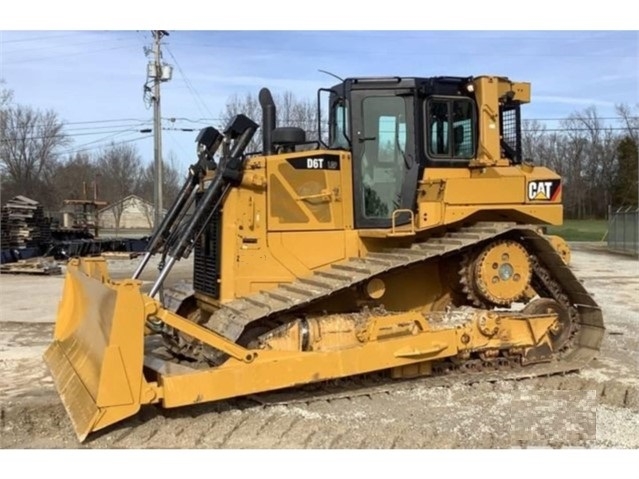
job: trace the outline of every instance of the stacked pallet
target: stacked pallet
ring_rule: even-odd
[[[9,226],[9,214],[3,207],[0,213],[0,250],[4,250],[9,248],[11,240],[11,236]]]
[[[1,249],[22,249],[32,247],[39,247],[44,243],[49,242],[51,238],[49,219],[44,216],[43,210],[38,202],[24,196],[19,195],[13,198],[2,207],[0,215],[0,237]]]
[[[51,258],[46,258],[40,257],[27,260],[21,260],[16,262],[0,265],[0,274],[25,274],[48,275],[57,275],[62,274],[62,268]]]

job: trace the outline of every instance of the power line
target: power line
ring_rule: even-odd
[[[201,123],[216,122],[224,120],[224,118],[217,117],[201,118],[194,119],[190,118],[182,117],[175,117],[171,118],[162,118],[168,120],[183,121],[193,123]],[[570,120],[570,117],[558,117],[554,118],[525,118],[521,120],[525,122],[536,121],[559,121]],[[598,117],[597,120],[616,121],[623,121],[623,117]],[[632,120],[639,119],[639,117],[627,117]]]
[[[85,125],[107,123],[133,122],[141,124],[150,123],[153,119],[145,118],[119,118],[115,119],[90,120],[74,121],[62,121],[63,125]],[[203,117],[194,119],[185,117],[162,117],[162,120],[173,122],[178,121],[183,121],[191,123],[207,124],[213,122],[219,122],[224,120],[223,118],[211,116],[212,117]],[[536,121],[557,121],[568,120],[568,117],[557,117],[549,118],[525,118],[521,120],[525,122]],[[602,120],[613,121],[611,120],[623,121],[623,117],[599,117],[598,120]],[[639,116],[631,116],[627,119],[635,120],[639,119]],[[106,126],[98,128],[104,128],[117,127],[119,126]],[[138,126],[136,125],[129,125],[132,126]]]
[[[75,36],[78,34],[75,32],[71,33],[68,33],[60,35],[53,35],[45,36],[31,37],[13,40],[4,40],[0,42],[5,44],[12,43],[19,43],[31,41],[47,40],[61,38],[71,36]]]
[[[127,122],[144,123],[148,123],[153,120],[149,118],[121,118],[119,119],[90,120],[77,121],[73,122],[62,120],[61,119],[61,123],[65,126],[70,125],[86,125],[90,124],[113,123]],[[37,120],[33,123],[44,122],[41,120]],[[170,118],[166,118],[164,119],[170,120]],[[111,125],[107,127],[112,127]]]
[[[164,131],[173,131],[190,132],[194,132],[197,130],[193,128],[187,128],[167,127],[162,127],[161,130]],[[137,130],[142,133],[149,133],[153,131],[153,128],[145,128],[143,129]]]
[[[83,148],[75,148],[63,151],[57,153],[60,155],[70,155],[76,153],[95,150],[105,147],[113,146],[135,142],[147,139],[152,137],[154,135],[146,135],[144,136],[116,142],[108,142],[96,145],[89,148],[81,147]]]
[[[5,54],[21,54],[25,52],[37,50],[63,48],[71,46],[75,47],[87,45],[102,44],[106,43],[104,38],[99,40],[94,40],[90,41],[73,43],[73,42],[60,45],[52,45],[48,43],[40,46],[12,50],[8,50],[4,49],[3,52]],[[107,40],[109,41],[115,42],[128,41],[132,39],[129,37],[120,37],[116,38],[111,38]]]
[[[172,132],[168,134],[168,136],[173,145],[177,145],[180,150],[182,150],[183,153],[188,156],[191,155],[191,154],[187,152],[182,144],[174,138],[173,134]]]
[[[128,127],[120,130],[102,131],[95,131],[76,133],[70,133],[63,131],[59,134],[46,136],[30,136],[22,138],[4,138],[0,141],[7,143],[15,141],[36,140],[42,140],[66,137],[93,136],[100,134],[119,134],[128,132],[133,133],[141,132],[142,133],[153,132],[152,128],[142,129],[138,127],[145,125],[124,125]],[[539,133],[552,132],[586,132],[595,130],[600,131],[639,131],[639,128],[631,127],[613,127],[591,128],[580,127],[582,128],[546,128],[535,130],[522,128],[522,132],[526,133],[535,132]],[[170,130],[188,132],[195,132],[194,128],[163,127],[162,130],[168,131]],[[316,122],[312,121],[292,122],[298,125],[304,125],[309,128],[315,128]],[[393,129],[388,131],[382,131],[382,133],[394,133]]]
[[[146,123],[152,121],[151,119],[143,119],[125,118],[120,119],[116,119],[94,120],[83,121],[71,122],[64,122],[65,125],[86,124],[102,123],[115,122],[125,122],[123,121],[132,122],[142,122]]]
[[[128,130],[127,130],[116,133],[85,143],[81,145],[76,146],[75,149],[81,149],[87,146],[92,145],[98,143],[104,142],[107,140],[112,141],[112,139],[118,136],[125,134],[131,134],[135,132]]]
[[[71,128],[63,130],[66,132],[87,131],[94,131],[99,134],[103,132],[99,130],[119,128],[125,128],[134,129],[142,127],[149,123],[150,121],[145,123],[131,124],[111,125],[88,127]]]
[[[96,134],[101,134],[105,132],[102,130],[124,129],[137,130],[147,125],[150,121],[142,122],[135,124],[127,124],[113,125],[113,124],[101,126],[82,127],[70,128],[65,128],[65,124],[62,124],[63,129],[63,133],[69,136],[80,135],[80,133],[71,133],[74,132],[89,132],[84,134],[91,134],[92,131]],[[28,123],[30,124],[14,125],[12,128],[16,130],[28,130],[40,128],[37,124]],[[41,126],[46,126],[46,123],[42,123]]]
[[[76,56],[82,55],[91,54],[120,49],[128,48],[132,48],[134,45],[124,45],[120,46],[102,49],[87,51],[78,52],[67,54],[46,56],[44,57],[32,58],[13,61],[5,61],[4,63],[5,65],[10,64],[12,65],[45,60]]]
[[[9,143],[7,142],[30,140],[43,140],[57,138],[67,137],[88,136],[95,136],[96,132],[90,132],[70,134],[60,132],[59,134],[44,136],[33,136],[22,138],[4,138],[0,140],[2,142]],[[133,129],[126,129],[124,130],[118,130],[105,132],[101,132],[97,133],[97,134],[114,133],[127,132],[125,131],[136,132],[139,130]]]
[[[601,131],[639,131],[639,128],[627,127],[604,127],[600,128],[558,128],[546,129],[546,128],[538,130],[522,129],[522,132],[537,132],[541,133],[548,132],[564,132],[587,131],[594,131],[592,130]]]
[[[567,117],[556,117],[552,118],[525,118],[521,121],[557,121],[570,120],[575,118]],[[597,117],[591,119],[595,120],[599,120],[610,121],[614,120],[621,121],[624,119],[620,117]],[[630,119],[639,119],[639,117],[627,117]]]
[[[192,95],[195,101],[197,107],[201,110],[200,104],[204,107],[204,111],[201,113],[207,113],[212,116],[212,114],[203,100],[199,93],[195,89],[190,81],[186,76],[179,63],[168,46],[167,44],[166,49],[169,54],[173,60],[188,89]]]
[[[222,118],[207,118],[191,119],[183,117],[173,117],[171,118],[162,118],[164,119],[172,121],[172,120],[179,121],[184,121],[194,123],[207,123],[221,121],[224,119]]]

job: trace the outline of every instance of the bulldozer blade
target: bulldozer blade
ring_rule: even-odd
[[[44,354],[44,359],[54,380],[55,385],[80,442],[89,434],[137,413],[142,403],[150,402],[149,388],[143,377],[144,329],[147,310],[154,307],[154,301],[140,292],[140,282],[135,280],[109,281],[104,258],[99,258],[71,260],[68,266],[62,298],[59,306],[53,341]]]

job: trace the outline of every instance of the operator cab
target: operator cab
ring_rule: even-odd
[[[478,115],[472,77],[449,77],[415,78],[387,77],[383,78],[349,78],[327,90],[329,94],[329,126],[328,149],[342,149],[352,152],[356,228],[391,228],[393,211],[402,209],[414,211],[418,184],[425,168],[432,167],[468,168],[472,160],[476,158],[479,144]],[[505,102],[500,108],[500,126],[502,155],[516,163],[521,161],[519,105]],[[395,218],[396,224],[404,224],[410,221],[410,214],[400,214]],[[509,124],[504,124],[505,112],[510,109],[515,114]],[[508,127],[512,130],[509,138]]]

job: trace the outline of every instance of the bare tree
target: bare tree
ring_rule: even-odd
[[[0,171],[3,181],[3,189],[9,187],[14,191],[37,200],[49,207],[52,200],[50,196],[49,179],[57,164],[59,150],[68,145],[70,141],[63,131],[63,125],[54,111],[43,112],[24,105],[10,105],[2,108],[2,118],[0,122]],[[10,96],[3,94],[5,101],[10,101]]]
[[[278,97],[276,101],[277,105],[281,104],[281,108],[278,111],[278,124],[285,126],[295,126],[301,128],[306,131],[307,140],[312,141],[317,140],[318,136],[318,114],[316,102],[308,99],[297,99],[289,90]]]
[[[55,192],[56,204],[60,206],[65,199],[93,199],[93,184],[97,181],[98,169],[94,159],[87,153],[77,153],[64,160],[59,163],[51,175],[51,185]]]
[[[8,113],[7,110],[12,101],[13,93],[12,91],[4,87],[5,81],[4,79],[0,79],[0,144],[4,144],[5,133],[7,126],[7,117]],[[5,196],[12,197],[14,192],[12,191],[7,192],[7,187],[11,188],[10,181],[3,167],[0,167],[0,201],[1,203],[3,191]]]
[[[274,95],[274,101],[276,105],[278,126],[289,126],[302,128],[306,132],[307,141],[314,141],[318,138],[317,129],[317,108],[315,102],[307,99],[297,99],[293,93],[288,90],[283,93]],[[237,95],[232,96],[227,102],[224,110],[220,116],[225,125],[236,115],[242,113],[260,124],[262,112],[257,96],[250,93],[243,98]],[[258,131],[247,148],[248,152],[261,151],[262,147],[262,137],[261,130]]]
[[[116,234],[119,229],[121,217],[125,206],[122,200],[138,190],[142,174],[142,162],[136,147],[130,144],[112,144],[99,153],[96,164],[98,174],[100,175],[101,193],[102,198],[110,203],[116,226]]]
[[[566,134],[576,148],[572,160],[574,168],[568,169],[571,173],[569,180],[573,183],[574,187],[572,192],[577,198],[577,210],[574,215],[578,218],[595,217],[605,217],[607,206],[610,202],[614,185],[617,159],[616,154],[618,139],[611,127],[605,125],[594,106],[572,114],[562,125],[568,130]]]
[[[224,110],[220,115],[223,126],[226,126],[232,118],[238,114],[244,114],[260,125],[261,115],[261,108],[257,97],[248,92],[243,98],[235,94],[227,100]],[[246,149],[247,152],[260,151],[262,146],[261,133],[259,129],[249,144]]]
[[[4,110],[10,105],[13,99],[13,91],[3,86],[6,84],[5,79],[0,79],[0,114],[3,114]]]
[[[611,205],[616,207],[629,206],[639,207],[639,183],[638,179],[639,173],[639,146],[632,136],[628,135],[620,140],[617,150],[618,160],[618,166],[615,175],[615,180]]]
[[[547,153],[544,148],[548,134],[547,135],[546,126],[537,120],[524,120],[522,126],[522,141],[523,157],[528,160],[532,161],[536,165],[546,166],[550,159],[543,153]]]
[[[639,145],[639,104],[636,104],[634,109],[627,105],[621,104],[616,106],[616,110],[617,114],[620,118],[621,123],[624,125],[627,134],[635,143]]]
[[[616,110],[625,129],[617,148],[618,161],[617,168],[615,172],[615,180],[613,202],[613,206],[639,206],[639,165],[639,103],[633,109],[626,105],[617,105]]]
[[[177,158],[174,152],[170,150],[167,160],[163,160],[163,204],[167,207],[171,205],[175,199],[184,180],[182,175],[178,172],[177,165]],[[151,204],[153,203],[154,195],[155,171],[155,166],[154,162],[150,162],[142,171],[139,185],[136,193]],[[149,207],[146,203],[142,208],[150,226],[152,225],[154,214],[153,207]]]

